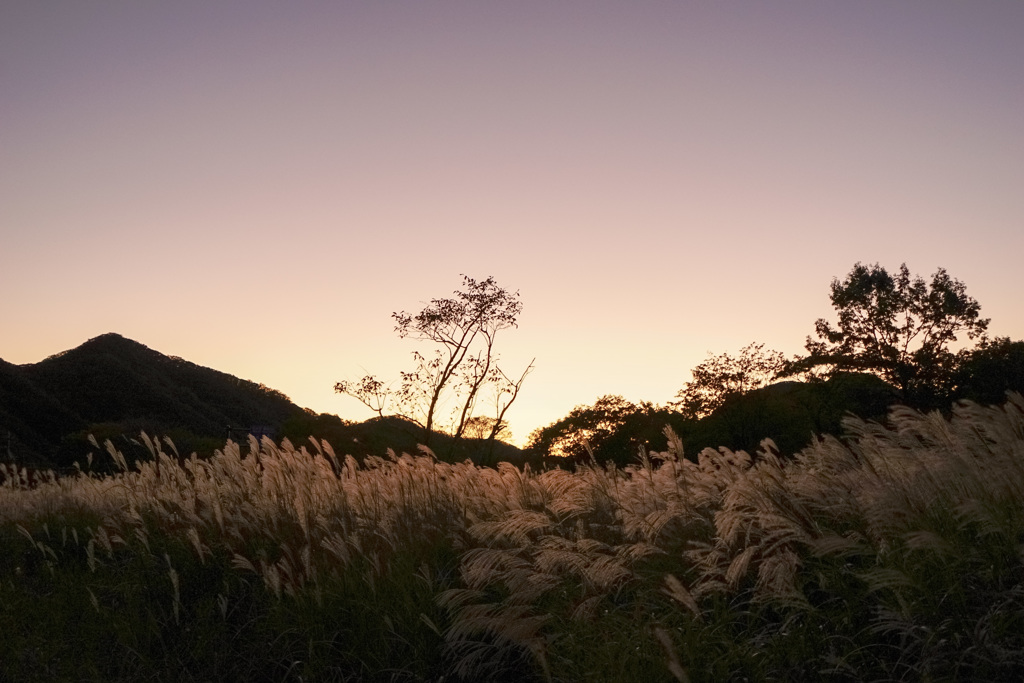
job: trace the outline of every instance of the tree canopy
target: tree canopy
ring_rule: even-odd
[[[1014,391],[1024,393],[1024,341],[1013,341],[1007,337],[997,337],[993,339],[985,339],[974,349],[958,354],[957,365],[952,377],[950,399],[966,399],[985,404],[994,404],[1004,402],[1007,392]]]
[[[686,383],[669,405],[678,410],[686,417],[697,419],[708,416],[721,406],[730,396],[743,394],[767,385],[787,366],[784,354],[773,350],[764,351],[764,343],[752,343],[741,349],[738,358],[727,353],[711,356],[692,370],[692,380]]]
[[[920,276],[911,276],[905,263],[894,277],[879,265],[867,266],[858,262],[844,280],[834,279],[831,285],[831,302],[838,315],[837,326],[822,318],[815,323],[816,340],[808,336],[805,347],[809,354],[790,366],[790,372],[826,367],[826,372],[865,371],[877,374],[898,389],[904,400],[918,399],[933,396],[952,371],[955,359],[950,347],[962,334],[973,340],[983,336],[990,320],[980,318],[980,304],[966,293],[965,285],[940,267],[933,275],[929,284]]]
[[[578,405],[564,418],[532,433],[527,447],[530,451],[567,462],[589,462],[592,458],[599,462],[613,461],[622,466],[636,461],[640,447],[647,448],[653,442],[659,442],[659,447],[664,449],[665,439],[664,430],[667,425],[680,426],[679,415],[668,409],[659,407],[649,402],[633,403],[619,395],[607,395],[599,398],[592,406]]]

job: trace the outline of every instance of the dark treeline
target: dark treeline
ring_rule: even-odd
[[[693,369],[693,377],[667,406],[629,402],[618,396],[604,396],[590,406],[579,406],[563,419],[532,433],[529,448],[535,453],[571,461],[611,461],[622,465],[635,460],[640,450],[665,450],[668,442],[663,430],[668,425],[681,439],[690,459],[706,448],[724,447],[754,453],[768,437],[783,456],[795,453],[819,435],[842,435],[844,418],[850,416],[881,421],[897,403],[922,411],[940,410],[947,414],[955,401],[968,400],[984,404],[1003,403],[1008,391],[1024,391],[1024,342],[986,336],[989,320],[980,317],[980,304],[966,293],[965,285],[939,268],[928,283],[919,276],[912,277],[904,264],[894,276],[881,267],[857,263],[844,280],[834,279],[830,296],[839,323],[817,319],[814,336],[806,337],[806,354],[789,359],[779,352],[764,350],[763,344],[750,344],[736,356],[726,353],[711,357]],[[964,339],[973,343],[954,351],[953,344]]]
[[[694,458],[702,449],[722,447],[754,453],[765,438],[771,439],[782,454],[791,454],[807,445],[815,435],[840,434],[842,420],[847,414],[881,421],[896,399],[893,389],[874,376],[850,374],[837,376],[818,383],[783,381],[742,394],[731,395],[711,414],[701,418],[689,416],[670,406],[656,406],[647,402],[636,404],[615,396],[604,396],[591,406],[579,406],[560,421],[534,432],[531,438],[530,449],[555,458],[564,458],[573,462],[588,462],[592,456],[598,463],[611,461],[621,466],[637,460],[640,451],[664,451],[667,447],[666,427],[670,427],[682,441],[687,457]]]
[[[417,364],[393,393],[374,376],[335,385],[373,408],[379,415],[360,424],[301,408],[275,389],[159,353],[116,334],[106,334],[35,364],[13,365],[0,360],[0,460],[32,468],[70,469],[96,451],[89,438],[110,442],[130,459],[149,457],[138,437],[141,432],[170,439],[179,454],[210,455],[229,439],[244,441],[252,434],[304,445],[311,435],[328,442],[338,455],[384,455],[387,451],[414,452],[425,442],[440,459],[491,465],[499,461],[566,466],[579,462],[635,463],[641,452],[667,449],[666,426],[681,438],[687,458],[695,458],[702,449],[722,447],[754,453],[767,438],[782,455],[792,455],[822,434],[841,435],[846,416],[883,421],[893,405],[948,412],[955,401],[966,399],[985,404],[1002,403],[1007,391],[1024,392],[1024,342],[986,336],[988,323],[962,283],[940,268],[929,281],[910,275],[904,264],[896,274],[857,263],[845,279],[831,282],[831,299],[838,322],[818,319],[801,355],[791,358],[753,342],[737,354],[712,355],[692,370],[692,377],[669,404],[634,403],[610,394],[533,433],[525,450],[503,442],[505,413],[533,365],[520,375],[505,375],[492,348],[498,330],[515,327],[519,295],[498,287],[491,278],[479,282],[468,277],[453,298],[436,299],[418,315],[395,313],[410,329],[405,335],[440,348],[412,354]],[[440,427],[438,404],[448,391],[462,407],[449,428]],[[488,401],[496,418],[473,413]]]

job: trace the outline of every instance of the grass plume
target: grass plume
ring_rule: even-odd
[[[168,441],[141,437],[152,457],[130,466],[108,442],[107,455],[120,467],[116,475],[36,476],[7,466],[0,473],[0,619],[6,638],[0,649],[0,679],[180,680],[572,680],[975,679],[1004,680],[1024,677],[1024,418],[1024,399],[1013,394],[1003,406],[956,405],[951,418],[896,408],[885,425],[849,420],[844,440],[828,436],[785,458],[769,440],[755,454],[707,449],[691,461],[671,432],[667,452],[643,454],[629,467],[586,465],[570,471],[439,462],[429,451],[365,459],[336,455],[326,443],[229,442],[210,459],[179,456]]]

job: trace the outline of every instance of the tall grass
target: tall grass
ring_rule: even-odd
[[[6,468],[0,485],[0,679],[188,680],[767,680],[782,679],[914,680],[1019,679],[1024,676],[1024,400],[1015,394],[1000,408],[958,404],[951,419],[897,408],[886,426],[850,420],[844,441],[826,436],[792,457],[782,457],[769,440],[754,454],[707,449],[691,462],[671,431],[667,453],[640,453],[635,466],[589,465],[570,471],[439,463],[429,451],[356,461],[313,439],[306,447],[251,440],[244,449],[231,441],[211,459],[181,458],[170,443],[142,437],[153,458],[130,467],[108,442],[106,455],[120,465],[116,475],[37,478]]]

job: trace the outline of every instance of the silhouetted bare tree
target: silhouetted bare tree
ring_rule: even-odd
[[[401,373],[397,388],[392,388],[371,374],[356,382],[342,381],[335,384],[335,391],[355,397],[381,416],[391,407],[395,413],[420,425],[424,431],[424,442],[429,443],[431,435],[438,430],[442,410],[449,408],[450,419],[445,426],[456,439],[462,436],[480,404],[489,398],[496,409],[488,438],[493,440],[503,428],[505,414],[517,397],[527,374],[532,370],[532,361],[517,379],[508,375],[499,367],[495,344],[499,331],[515,327],[522,307],[518,292],[510,292],[498,286],[492,276],[480,282],[463,274],[463,287],[450,298],[434,299],[419,313],[396,312],[392,314],[399,337],[432,344],[434,348],[426,353],[413,352],[414,368]]]

